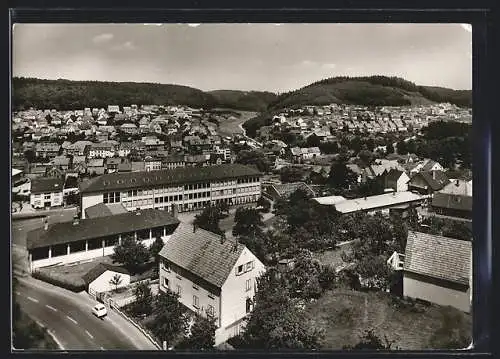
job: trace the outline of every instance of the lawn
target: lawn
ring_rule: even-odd
[[[244,123],[249,119],[254,117],[259,113],[253,112],[231,110],[240,114],[240,116],[232,119],[226,118],[219,120],[219,124],[218,131],[221,135],[226,136],[231,136],[235,134],[242,134],[243,132],[239,125]]]
[[[365,330],[374,329],[377,335],[382,337],[386,335],[389,341],[394,341],[393,347],[405,350],[421,350],[428,349],[429,340],[435,331],[441,327],[443,315],[446,311],[460,315],[464,319],[460,329],[471,336],[472,331],[472,317],[451,307],[446,308],[431,304],[418,304],[402,308],[394,304],[390,294],[382,292],[361,292],[349,290],[334,290],[326,293],[317,301],[308,305],[306,311],[310,319],[320,328],[324,329],[325,336],[322,343],[324,349],[341,349],[346,345],[354,345],[359,341],[359,337]]]

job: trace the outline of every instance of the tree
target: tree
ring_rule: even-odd
[[[201,228],[214,233],[219,234],[223,233],[219,226],[219,221],[223,218],[220,206],[219,207],[210,204],[203,209],[202,213],[196,215],[193,224]]]
[[[271,207],[271,204],[269,200],[268,200],[262,196],[258,198],[257,205],[262,208],[262,211],[268,213]]]
[[[283,167],[280,171],[280,178],[281,182],[285,183],[289,183],[302,181],[303,175],[304,175],[304,171],[300,168],[296,167],[288,166],[287,167]]]
[[[370,350],[390,350],[394,348],[392,348],[393,342],[389,341],[385,334],[383,340],[376,335],[373,329],[367,329],[361,337],[359,342],[355,345],[351,347],[349,346],[344,347],[344,349]]]
[[[153,302],[154,298],[150,287],[146,282],[142,282],[135,286],[134,291],[135,300],[133,303],[132,309],[135,314],[143,314],[148,315],[152,313],[153,307]]]
[[[115,292],[118,288],[118,285],[120,285],[122,281],[122,276],[120,274],[116,273],[109,281],[110,284],[115,286]]]
[[[32,150],[27,150],[25,151],[24,152],[24,156],[29,163],[31,163],[35,162],[36,158],[35,152]]]
[[[154,259],[157,264],[159,264],[159,254],[164,245],[164,243],[160,236],[158,236],[149,248],[149,252],[151,257]]]
[[[306,141],[306,145],[309,147],[316,147],[320,146],[321,142],[320,138],[315,134],[314,133],[307,137]]]
[[[155,299],[153,312],[154,318],[150,324],[150,328],[155,335],[161,340],[170,343],[179,336],[185,336],[188,325],[188,319],[183,306],[178,300],[178,295],[168,290],[166,292],[160,291]]]
[[[369,179],[363,183],[360,184],[358,188],[358,194],[360,197],[364,197],[383,194],[384,192],[384,186],[381,180],[377,178],[371,178],[373,179]]]
[[[260,171],[264,172],[268,172],[270,169],[271,164],[270,164],[268,159],[262,151],[254,150],[242,150],[237,154],[236,163],[247,165],[252,165],[256,167]]]
[[[255,305],[253,310],[250,314],[245,330],[242,337],[244,347],[249,348],[256,348],[268,350],[289,349],[319,349],[323,333],[315,329],[304,313],[289,296],[289,292],[286,285],[275,269],[270,269],[257,279],[259,289],[256,294],[254,301]]]
[[[215,345],[215,332],[217,328],[216,324],[216,318],[212,316],[208,315],[204,317],[198,313],[195,318],[194,322],[190,330],[190,336],[186,337],[180,344],[176,346],[176,349],[188,349],[202,351],[213,350]]]
[[[129,236],[122,239],[122,243],[114,247],[114,252],[111,257],[114,262],[118,262],[124,264],[131,272],[135,273],[140,266],[148,262],[150,257],[150,253],[146,247],[142,242],[135,240],[133,237]]]
[[[332,164],[329,175],[328,183],[331,187],[339,189],[347,189],[351,186],[357,184],[357,176],[352,170],[348,168],[346,162],[341,160]]]
[[[264,225],[262,216],[256,208],[239,207],[236,211],[234,220],[235,224],[232,231],[233,236],[255,236],[261,234],[263,230]]]

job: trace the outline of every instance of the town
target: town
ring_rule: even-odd
[[[136,348],[154,350],[218,350],[303,348],[310,349],[457,349],[469,346],[471,339],[472,265],[472,180],[469,138],[472,110],[449,103],[396,106],[366,106],[343,104],[292,106],[269,114],[221,108],[202,109],[183,105],[111,104],[105,108],[89,107],[66,110],[30,108],[13,112],[11,172],[13,236],[13,271],[27,297],[26,310],[39,316],[39,301],[46,300],[49,314],[60,314],[51,301],[55,287],[64,288],[68,309],[80,303],[103,303],[109,316],[134,338]],[[122,339],[90,324],[82,341],[59,343],[59,348],[91,348],[97,332],[108,341],[108,349],[125,347]],[[83,307],[63,320],[90,323]],[[31,281],[53,288],[37,291]]]

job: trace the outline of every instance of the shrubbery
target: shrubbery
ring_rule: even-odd
[[[32,277],[57,286],[70,290],[74,292],[80,292],[85,290],[85,283],[78,283],[70,282],[62,278],[54,277],[47,273],[40,271],[35,271],[32,273]]]

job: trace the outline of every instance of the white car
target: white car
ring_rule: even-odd
[[[102,304],[97,304],[92,308],[92,312],[96,317],[101,318],[105,317],[107,315],[107,311],[106,307]]]

